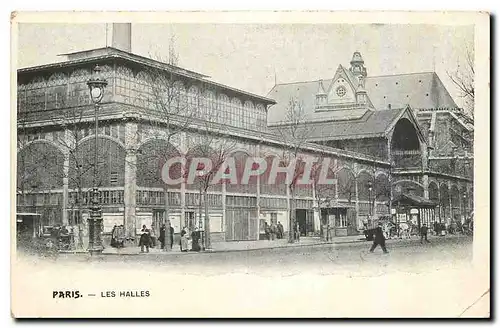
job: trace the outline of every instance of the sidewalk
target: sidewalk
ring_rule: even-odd
[[[366,241],[363,234],[354,236],[335,237],[329,241],[323,241],[318,237],[302,237],[299,242],[289,243],[287,239],[283,239],[271,241],[267,240],[249,241],[232,241],[212,242],[212,249],[200,252],[181,252],[178,245],[175,244],[172,251],[166,252],[158,248],[151,248],[149,253],[141,253],[139,246],[131,246],[119,249],[114,248],[107,246],[101,255],[174,255],[197,254],[221,252],[239,252],[266,249],[271,249],[297,247],[332,244],[372,243],[371,241]],[[415,237],[408,239],[387,239],[387,244],[397,243],[404,241],[411,241],[415,242],[420,239]],[[453,235],[443,237],[439,236],[429,235],[429,240],[445,238],[458,238],[463,237]],[[80,253],[88,254],[88,251],[82,250],[80,251],[66,251],[61,253],[73,254]]]
[[[301,237],[299,242],[289,243],[287,239],[281,239],[272,241],[268,240],[248,241],[232,241],[212,242],[212,249],[204,252],[191,252],[185,253],[181,252],[178,245],[174,245],[173,250],[168,252],[163,251],[158,248],[151,248],[149,253],[140,253],[140,247],[127,247],[118,249],[107,246],[102,253],[104,255],[143,255],[154,254],[158,255],[183,254],[208,253],[221,252],[228,252],[249,251],[263,249],[268,249],[310,246],[328,244],[339,244],[365,242],[365,239],[363,235],[355,235],[357,236],[334,237],[334,239],[330,241],[323,241],[318,237]],[[63,253],[88,253],[85,251],[67,251]]]

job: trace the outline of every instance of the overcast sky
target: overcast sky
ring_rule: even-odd
[[[474,36],[474,26],[402,25],[373,24],[369,25],[307,24],[280,25],[216,24],[134,24],[132,26],[132,52],[144,56],[160,56],[166,59],[171,35],[175,36],[175,47],[179,57],[179,66],[210,76],[212,80],[261,95],[266,95],[274,85],[276,79],[278,83],[332,78],[339,64],[348,65],[354,51],[361,51],[369,76],[430,71],[436,71],[459,106],[464,103],[447,75],[447,71],[455,71],[458,65],[463,65],[467,49],[473,50]],[[58,54],[106,46],[106,24],[19,24],[19,46],[18,67],[33,66],[63,60]]]

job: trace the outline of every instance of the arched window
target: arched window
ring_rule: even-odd
[[[224,94],[220,94],[219,97],[219,107],[218,109],[220,113],[221,120],[223,124],[231,124],[232,119],[231,114],[231,105],[228,97]]]
[[[69,98],[70,106],[78,106],[90,104],[90,97],[88,89],[87,82],[91,78],[90,70],[84,69],[79,69],[72,72],[70,76],[69,93]]]
[[[59,72],[51,75],[47,82],[47,109],[55,109],[65,107],[66,103],[67,90],[68,82],[67,77],[63,72]]]
[[[266,111],[265,106],[259,103],[256,107],[256,115],[257,115],[256,119],[256,123],[257,127],[261,130],[263,130],[266,128],[267,124],[267,115]]]
[[[46,93],[46,86],[47,88],[46,82],[43,77],[37,75],[27,86],[26,95],[28,106],[27,106],[29,111],[39,111],[45,109]]]
[[[128,102],[126,103],[132,102],[131,97],[133,92],[131,92],[134,76],[133,71],[127,67],[123,66],[118,66],[116,73],[116,94],[123,97],[123,101]]]
[[[207,90],[204,95],[204,105],[205,119],[212,118],[212,120],[218,122],[222,122],[220,115],[220,113],[217,109],[217,101],[216,96],[214,92],[210,90]]]
[[[241,101],[237,98],[233,98],[231,101],[231,114],[232,118],[231,125],[238,127],[243,127],[242,123],[242,119],[243,107]]]
[[[243,118],[243,123],[244,127],[248,129],[252,129],[256,127],[255,122],[256,117],[253,103],[250,101],[245,101],[244,105]]]
[[[199,104],[199,91],[198,87],[193,85],[189,88],[188,95],[188,111],[194,115],[192,116],[198,117],[202,116],[202,112],[200,111]]]

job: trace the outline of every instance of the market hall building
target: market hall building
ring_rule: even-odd
[[[240,165],[249,157],[275,158],[281,155],[285,145],[276,131],[286,125],[286,109],[291,97],[301,103],[307,115],[307,126],[313,127],[307,141],[302,147],[302,156],[329,157],[337,183],[326,191],[311,186],[298,189],[295,198],[296,215],[302,235],[317,236],[322,226],[329,225],[331,236],[358,234],[366,218],[392,215],[391,200],[401,193],[413,194],[433,201],[437,206],[433,210],[417,214],[427,223],[463,216],[473,209],[473,190],[472,123],[456,105],[435,73],[428,73],[374,77],[368,75],[360,53],[355,53],[349,68],[339,67],[334,77],[318,81],[278,84],[264,97],[211,81],[207,76],[131,53],[129,28],[117,24],[112,46],[68,54],[65,61],[18,70],[17,210],[42,213],[45,225],[85,225],[93,182],[94,111],[86,85],[97,63],[108,83],[99,112],[99,144],[98,181],[105,233],[109,233],[115,224],[124,224],[128,235],[134,238],[143,225],[159,227],[167,206],[171,224],[177,234],[183,226],[193,227],[203,225],[199,190],[194,186],[184,183],[164,189],[159,170],[156,175],[151,173],[151,159],[166,149],[173,149],[183,155],[195,146],[197,141],[210,133],[232,142],[231,154]],[[265,222],[281,222],[287,232],[291,195],[284,184],[267,185],[265,174],[247,185],[223,184],[209,188],[207,199],[212,240],[253,240],[261,238]],[[175,87],[186,108],[195,107],[204,115],[194,118],[199,122],[167,142],[161,117],[156,116],[147,72],[153,69],[175,78]]]

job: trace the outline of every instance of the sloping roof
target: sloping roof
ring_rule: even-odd
[[[446,107],[451,108],[458,107],[435,72],[425,72],[423,73],[416,73],[381,76],[365,77],[365,88],[367,92],[368,100],[376,110],[386,110],[390,104],[392,108],[402,108],[409,104],[413,109]],[[358,119],[365,114],[366,110],[344,110],[316,111],[316,95],[319,89],[321,80],[327,91],[333,81],[333,77],[312,81],[278,84],[273,87],[267,96],[278,103],[268,110],[268,124],[278,123],[284,119],[290,99],[294,98],[302,104],[306,117],[315,120]],[[349,71],[344,69],[349,79],[355,79]],[[358,84],[351,81],[357,89]]]
[[[47,70],[51,70],[63,67],[76,66],[87,63],[91,63],[109,59],[113,59],[118,58],[127,61],[156,68],[163,70],[170,71],[178,75],[204,82],[220,88],[237,94],[244,95],[267,104],[274,104],[274,100],[226,85],[210,80],[208,76],[188,70],[183,68],[131,53],[118,49],[110,47],[106,47],[65,54],[66,56],[70,55],[67,61],[63,61],[30,67],[21,68],[17,70],[18,74],[23,74]]]
[[[303,82],[284,84],[279,84],[274,86],[266,97],[276,100],[276,104],[271,107],[268,111],[268,124],[272,125],[283,121],[286,117],[290,100],[295,99],[300,102],[306,119],[310,121],[338,120],[359,119],[366,113],[367,108],[359,108],[340,110],[316,111],[316,95],[319,89],[322,80]],[[323,80],[324,87],[328,89],[332,81],[330,80]]]
[[[380,110],[388,108],[389,103],[393,107],[402,107],[408,104],[413,108],[436,108],[440,107],[457,108],[456,104],[435,72],[425,72],[419,73],[366,77],[365,81],[365,88],[375,108]]]
[[[361,138],[375,137],[379,137],[383,136],[389,127],[394,121],[406,108],[383,110],[378,111],[368,110],[359,118],[350,120],[338,120],[304,124],[303,128],[311,131],[307,133],[298,132],[302,135],[306,135],[311,141],[322,140],[335,140]],[[272,132],[277,133],[282,127],[274,126],[269,128]]]

